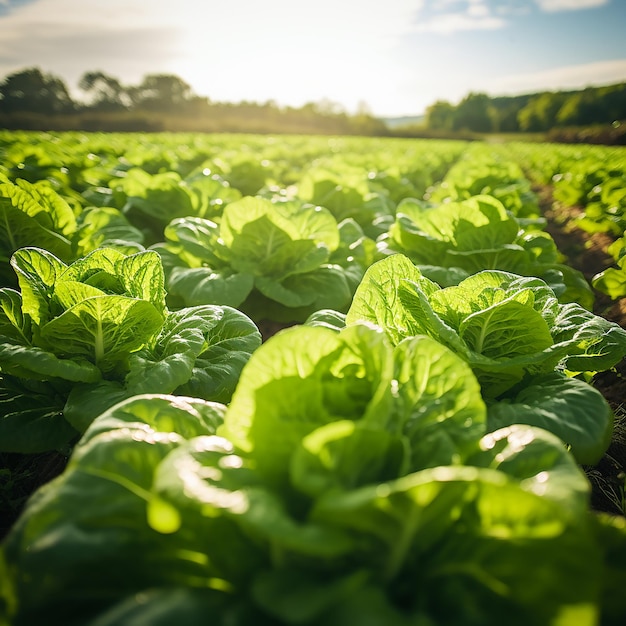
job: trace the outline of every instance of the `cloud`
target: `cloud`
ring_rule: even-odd
[[[466,0],[462,2],[451,0],[443,2],[430,2],[421,15],[415,28],[416,32],[427,32],[447,35],[462,31],[487,30],[496,30],[504,27],[509,23],[502,17],[493,15],[489,6],[485,0]]]
[[[575,65],[558,67],[532,73],[516,74],[487,81],[480,87],[492,94],[512,94],[529,93],[543,91],[572,90],[580,89],[589,86],[597,86],[620,83],[626,80],[626,59],[616,59]]]
[[[536,3],[541,10],[547,12],[556,12],[574,10],[579,10],[599,7],[608,5],[610,0],[535,0]]]

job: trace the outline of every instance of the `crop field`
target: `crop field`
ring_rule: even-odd
[[[322,625],[333,626],[623,626],[626,609],[626,148],[577,145],[297,136],[0,132],[0,626]]]

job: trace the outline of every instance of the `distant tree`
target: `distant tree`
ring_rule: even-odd
[[[6,113],[27,112],[49,115],[67,113],[75,110],[75,104],[71,98],[65,84],[61,79],[50,74],[43,74],[39,68],[31,68],[8,75],[0,85],[0,110]]]
[[[90,96],[89,108],[100,111],[113,111],[126,109],[130,104],[130,98],[126,88],[120,83],[118,79],[108,75],[101,71],[91,71],[84,73],[79,82],[79,88]]]
[[[491,132],[494,128],[494,123],[493,116],[490,105],[490,97],[483,93],[475,93],[471,92],[456,106],[453,127],[456,130],[468,130],[476,132]]]
[[[605,87],[599,89],[599,96],[603,101],[605,103],[608,121],[626,120],[626,83],[619,84]]]
[[[129,94],[135,108],[170,113],[179,111],[195,96],[189,84],[176,75],[164,74],[146,75],[139,86],[129,90]]]
[[[567,98],[567,94],[563,92],[543,92],[534,97],[519,111],[518,116],[519,125],[521,130],[531,132],[544,131],[548,130],[557,124],[557,116],[560,110]]]
[[[439,100],[426,109],[426,124],[428,128],[443,130],[450,130],[453,128],[455,116],[455,107],[450,102]]]
[[[563,126],[586,126],[608,121],[609,116],[606,105],[603,99],[599,97],[599,90],[589,88],[582,91],[569,95],[558,112],[556,118],[557,124]]]
[[[494,130],[501,132],[518,132],[520,129],[518,119],[518,112],[527,104],[531,97],[530,95],[521,95],[517,96],[498,96],[491,99],[491,108],[494,120]]]

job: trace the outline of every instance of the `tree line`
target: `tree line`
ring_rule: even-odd
[[[87,71],[79,80],[78,86],[84,97],[79,100],[74,99],[63,80],[38,68],[28,68],[6,76],[0,84],[0,127],[10,129],[118,131],[177,131],[307,133],[383,135],[388,133],[385,124],[370,114],[365,104],[361,105],[356,114],[350,115],[335,103],[326,100],[308,103],[300,107],[280,107],[273,101],[261,103],[243,101],[238,103],[213,102],[209,98],[197,95],[183,79],[173,74],[147,74],[138,85],[124,85],[116,78],[101,71]]]
[[[626,122],[617,130],[610,127],[626,121],[626,83],[573,91],[544,92],[515,96],[493,96],[471,92],[455,105],[443,99],[427,107],[424,123],[419,128],[407,127],[392,130],[371,114],[366,105],[361,105],[355,115],[346,113],[340,105],[326,100],[308,103],[300,107],[280,107],[273,101],[262,103],[244,101],[239,103],[217,102],[196,94],[184,80],[173,74],[146,74],[138,85],[124,85],[116,78],[101,71],[86,71],[77,84],[83,97],[79,100],[74,99],[63,80],[38,68],[28,68],[6,76],[0,83],[0,128],[45,130],[130,131],[176,131],[333,134],[420,136],[474,138],[472,134],[529,132],[548,133],[549,138],[567,141],[588,140],[589,134],[577,132],[569,138],[566,129],[602,127],[618,134],[617,143],[626,141]],[[616,142],[612,135],[607,142]]]
[[[626,82],[614,85],[599,87],[589,87],[582,90],[570,91],[543,92],[517,96],[491,97],[483,93],[470,93],[456,105],[444,100],[439,100],[427,108],[425,122],[429,129],[448,131],[470,131],[482,133],[497,132],[544,132],[567,127],[587,127],[597,125],[607,125],[626,121]]]

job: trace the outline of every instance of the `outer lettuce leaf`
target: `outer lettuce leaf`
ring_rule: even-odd
[[[110,432],[126,429],[140,430],[146,433],[175,433],[185,439],[215,434],[218,427],[222,424],[226,407],[220,403],[211,402],[197,398],[152,393],[139,395],[116,404],[104,412],[88,427],[81,440],[81,445]]]
[[[252,354],[261,344],[261,336],[259,330],[249,318],[237,310],[230,307],[215,307],[207,305],[202,307],[193,307],[169,315],[175,318],[174,322],[182,319],[184,325],[189,325],[194,317],[199,317],[198,327],[202,330],[204,340],[200,351],[197,356],[190,376],[173,390],[178,394],[188,395],[219,402],[229,402],[240,377],[243,368]],[[173,340],[171,335],[168,344]]]
[[[556,372],[538,377],[527,384],[512,399],[504,399],[489,407],[488,422],[490,431],[514,424],[528,424],[543,428],[558,436],[564,443],[569,444],[572,453],[578,462],[584,464],[594,464],[598,462],[609,445],[612,433],[613,415],[612,410],[600,392],[586,382],[573,378],[568,378]]]
[[[594,372],[607,370],[619,363],[626,354],[626,331],[615,323],[593,314],[579,305],[572,303],[563,306],[555,323],[553,334],[555,342],[565,343],[568,347],[569,355],[563,360],[563,366],[573,372]]]
[[[79,216],[77,228],[72,238],[72,246],[74,257],[81,257],[100,247],[113,247],[117,249],[123,245],[127,251],[133,248],[136,252],[144,244],[144,235],[139,229],[131,225],[123,214],[117,209],[113,207],[92,207],[86,208]]]
[[[65,446],[67,442],[77,437],[79,433],[66,420],[63,411],[63,397],[52,384],[21,381],[4,373],[0,378],[0,448],[3,452],[24,453],[38,453]]]
[[[352,294],[346,272],[338,265],[322,265],[314,270],[304,274],[292,275],[281,281],[277,281],[270,278],[260,277],[255,278],[255,285],[260,292],[268,298],[289,307],[309,307],[315,310],[326,308],[346,309],[349,304]]]
[[[102,375],[101,370],[93,363],[79,355],[75,358],[60,358],[53,353],[37,347],[15,344],[11,341],[1,341],[6,338],[0,337],[0,363],[4,372],[21,378],[39,380],[61,379],[78,383],[91,383],[99,381]]]
[[[28,345],[32,339],[31,321],[29,317],[24,315],[22,308],[23,306],[21,294],[13,289],[3,287],[0,291],[0,335],[11,340],[19,344]]]
[[[305,326],[321,326],[338,332],[346,326],[346,314],[330,309],[320,309],[309,316],[305,322]]]
[[[48,181],[39,181],[34,184],[19,178],[16,182],[16,186],[27,194],[42,207],[46,209],[47,214],[57,232],[61,233],[66,236],[70,236],[74,231],[76,227],[76,220],[73,212],[71,208],[64,198],[59,195]]]
[[[169,274],[167,282],[169,297],[177,297],[189,306],[193,306],[213,303],[236,307],[244,302],[254,287],[255,282],[253,274],[237,273],[230,269],[215,270],[207,267],[190,268],[174,267]]]
[[[175,248],[181,259],[192,267],[207,265],[214,268],[220,268],[228,261],[228,252],[220,238],[220,232],[218,224],[210,220],[197,217],[185,217],[172,220],[166,227],[164,233],[168,245]],[[158,243],[154,248],[160,252],[160,247]]]
[[[482,437],[479,443],[480,450],[468,459],[468,465],[496,469],[521,481],[522,489],[561,504],[569,516],[583,518],[588,507],[590,486],[585,475],[565,446],[561,445],[559,438],[545,429],[524,424],[513,424],[506,427],[496,429]]]
[[[69,393],[63,409],[63,415],[76,431],[83,433],[97,417],[116,404],[133,396],[119,381],[105,380],[92,384],[79,384],[74,386]]]

